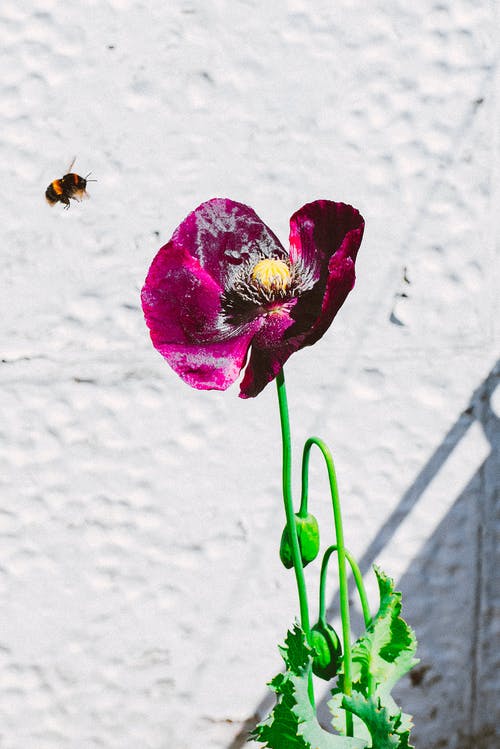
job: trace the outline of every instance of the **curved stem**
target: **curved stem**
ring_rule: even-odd
[[[335,470],[332,456],[327,445],[320,438],[312,437],[306,441],[303,452],[302,471],[302,484],[301,507],[307,506],[308,486],[308,475],[310,452],[313,444],[319,448],[324,457],[328,473],[333,510],[338,560],[339,589],[343,644],[344,690],[345,694],[350,695],[352,690],[351,636],[348,591],[346,567],[346,554],[344,541],[342,521]],[[353,723],[352,714],[346,710],[346,736],[353,736]]]
[[[286,390],[283,369],[276,377],[282,439],[282,478],[283,496],[286,519],[291,545],[292,557],[299,600],[301,625],[308,641],[310,636],[310,626],[308,604],[304,573],[299,546],[293,503],[291,484],[291,438]],[[312,676],[309,680],[309,695],[314,706],[314,698],[312,680]]]
[[[358,592],[362,609],[365,626],[367,629],[371,623],[371,615],[365,588],[359,567],[352,556],[346,548],[345,551],[345,556],[350,565]],[[319,598],[319,619],[322,623],[326,623],[325,589],[326,587],[326,575],[329,559],[332,553],[338,550],[337,545],[331,545],[324,553],[321,570]]]
[[[318,619],[324,626],[326,623],[325,591],[326,585],[326,576],[329,560],[333,552],[337,550],[337,545],[332,545],[325,551],[322,562],[320,576],[319,601],[319,612]]]

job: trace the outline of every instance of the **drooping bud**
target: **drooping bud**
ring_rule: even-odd
[[[342,653],[342,649],[339,638],[333,627],[325,622],[318,621],[311,629],[310,638],[310,643],[315,651],[312,668],[315,675],[326,680],[331,680],[337,673],[341,663]]]
[[[316,558],[319,552],[320,543],[318,522],[312,514],[307,514],[304,518],[295,513],[295,523],[297,531],[298,540],[302,563],[304,567]],[[288,527],[285,527],[282,534],[280,546],[280,558],[284,566],[288,569],[293,568],[293,562],[291,542]]]

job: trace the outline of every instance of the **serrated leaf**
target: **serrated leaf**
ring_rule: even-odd
[[[332,717],[332,726],[340,733],[345,735],[346,719],[346,712],[343,705],[343,700],[346,695],[342,692],[332,691],[332,696],[328,703],[328,707]],[[353,731],[355,736],[362,738],[369,744],[370,742],[370,734],[366,725],[361,719],[354,715],[353,718]]]
[[[280,652],[285,662],[287,669],[293,673],[299,675],[307,666],[312,656],[312,651],[308,644],[301,628],[295,623],[293,629],[288,631],[285,640],[285,646],[279,646]]]
[[[298,715],[299,719],[298,732],[306,741],[306,746],[312,749],[364,749],[367,745],[366,741],[362,739],[331,734],[325,731],[320,725],[317,719],[315,711],[310,702],[308,695],[308,683],[307,678],[291,677],[295,687],[296,704],[293,711]]]
[[[394,590],[394,582],[379,569],[374,567],[379,587],[380,603],[379,610],[364,634],[357,640],[352,649],[352,693],[354,699],[361,695],[367,699],[371,697],[388,711],[389,718],[399,720],[399,746],[403,747],[408,746],[409,731],[412,725],[411,716],[401,713],[392,696],[391,691],[396,682],[419,661],[415,658],[416,640],[413,630],[400,616],[401,608],[401,593]],[[345,725],[345,710],[343,704],[344,674],[341,668],[337,686],[332,692],[332,700],[328,703],[333,718],[332,723],[335,728],[342,732]],[[368,729],[359,716],[354,718],[354,734],[368,737]],[[401,743],[405,734],[407,743]]]
[[[371,737],[373,749],[398,749],[402,746],[396,730],[395,719],[390,716],[388,710],[380,705],[380,700],[370,697],[368,699],[358,692],[352,695],[343,697],[342,705],[344,709],[348,710],[362,720],[367,727]]]
[[[277,694],[277,703],[269,716],[254,729],[250,737],[260,742],[270,749],[365,749],[368,743],[361,739],[335,735],[326,731],[319,725],[315,710],[311,704],[308,692],[308,684],[312,668],[312,651],[307,643],[304,633],[298,625],[294,625],[293,631],[287,633],[284,646],[280,650],[287,666],[286,672],[275,677],[269,684]]]
[[[310,749],[310,745],[307,744],[302,736],[298,735],[298,719],[290,705],[286,701],[278,702],[266,720],[258,725],[251,734],[251,738],[261,742],[267,747],[271,749]]]

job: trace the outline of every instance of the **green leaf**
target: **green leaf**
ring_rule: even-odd
[[[332,692],[332,698],[328,705],[333,716],[332,724],[338,731],[344,731],[346,708],[354,713],[354,733],[369,739],[370,729],[365,720],[370,714],[365,706],[362,711],[363,716],[348,707],[351,699],[359,700],[364,697],[368,705],[372,703],[394,724],[394,733],[397,737],[395,744],[381,744],[381,747],[394,746],[404,749],[409,746],[409,733],[412,726],[411,716],[401,712],[391,694],[392,689],[397,681],[419,661],[414,657],[417,643],[413,630],[401,617],[401,593],[394,590],[394,582],[379,569],[374,567],[378,582],[380,598],[379,610],[363,635],[357,640],[352,649],[352,697],[344,696],[344,674],[341,670],[336,688]]]
[[[292,631],[288,631],[285,640],[285,646],[279,646],[280,652],[285,662],[287,669],[296,675],[301,675],[306,668],[312,656],[312,652],[307,642],[303,631],[296,623]]]
[[[307,680],[299,677],[291,677],[295,687],[295,696],[297,701],[294,710],[299,717],[299,723],[298,730],[301,736],[305,739],[307,747],[313,749],[364,749],[367,745],[366,741],[362,739],[342,736],[331,734],[325,731],[320,725],[317,719],[315,710],[311,704],[308,695]],[[308,671],[310,671],[310,665]]]
[[[367,727],[372,740],[372,745],[373,749],[396,749],[402,746],[396,727],[397,723],[397,718],[391,718],[387,709],[381,706],[380,701],[370,697],[368,699],[359,693],[356,693],[351,696],[343,696],[342,706],[362,720]]]
[[[306,640],[304,632],[298,625],[294,625],[293,630],[288,632],[284,646],[280,648],[286,667],[286,673],[277,675],[269,684],[277,695],[277,703],[267,718],[254,729],[250,737],[260,742],[271,749],[365,749],[367,745],[365,740],[331,734],[323,729],[318,722],[315,710],[310,701],[308,691],[308,685],[312,667],[313,652]]]

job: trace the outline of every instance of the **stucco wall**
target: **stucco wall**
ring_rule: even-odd
[[[495,271],[498,206],[498,13],[494,2],[457,0],[414,3],[288,1],[67,2],[3,0],[0,10],[2,199],[0,209],[2,267],[0,519],[0,746],[4,749],[196,749],[236,749],[267,705],[265,684],[281,666],[276,646],[297,614],[294,585],[276,556],[281,529],[279,425],[274,385],[250,402],[238,399],[236,386],[225,393],[196,392],[181,382],[151,346],[140,310],[139,291],[152,257],[184,216],[204,199],[224,195],[251,205],[286,244],[289,216],[302,204],[319,197],[352,202],[367,219],[355,289],[322,342],[293,356],[286,368],[297,469],[301,444],[312,433],[325,438],[335,454],[349,546],[367,572],[374,561],[396,578],[420,644],[421,670],[398,691],[405,709],[415,715],[415,743],[420,749],[493,747],[498,707],[499,622],[494,534],[499,465],[498,310]],[[75,154],[79,173],[94,171],[89,200],[66,211],[46,205],[43,192],[51,180],[62,175]],[[312,465],[311,500],[324,528],[329,521],[325,474],[318,459]],[[331,590],[332,617],[336,618],[336,593]]]

